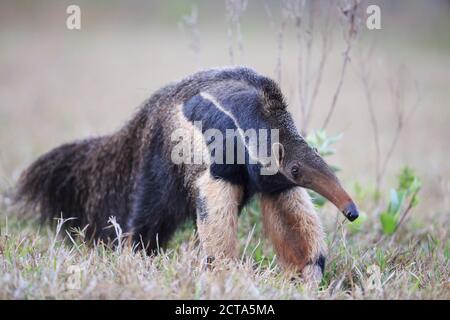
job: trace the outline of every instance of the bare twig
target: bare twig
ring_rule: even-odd
[[[313,112],[314,105],[319,91],[325,64],[330,53],[331,23],[330,24],[331,13],[336,4],[334,0],[321,3],[318,1],[296,0],[284,0],[282,10],[282,18],[277,38],[278,44],[278,58],[275,71],[278,82],[281,80],[281,55],[283,46],[284,34],[289,22],[293,27],[295,32],[295,36],[297,47],[297,70],[298,80],[296,88],[298,95],[299,107],[301,118],[301,125],[302,133],[306,134]],[[317,55],[314,47],[316,28],[320,33],[322,38],[320,51]],[[312,57],[316,55],[320,57],[318,64],[313,63]]]
[[[416,87],[417,97],[415,103],[408,114],[405,113],[405,86],[407,82],[406,71],[405,67],[401,66],[397,72],[397,76],[392,76],[389,81],[390,85],[391,93],[393,97],[393,105],[396,112],[397,119],[397,123],[396,128],[394,135],[387,152],[384,160],[381,165],[380,170],[377,176],[378,185],[380,185],[384,176],[389,162],[396,147],[401,133],[403,129],[405,124],[410,118],[415,110],[417,109],[421,102],[420,90]]]
[[[286,20],[287,19],[283,18],[281,24],[278,34],[277,41],[278,45],[277,46],[278,52],[276,69],[277,77],[278,81],[281,82],[282,78],[282,57],[284,34],[286,27]]]
[[[229,45],[228,52],[229,50],[230,63],[233,64],[235,59],[233,41],[233,33],[236,32],[236,38],[238,49],[242,59],[244,50],[243,47],[243,40],[241,30],[241,18],[247,7],[248,0],[225,0],[225,4],[227,13],[227,20],[229,24],[228,35]]]
[[[189,47],[195,55],[197,64],[199,67],[201,59],[200,57],[201,51],[201,47],[200,34],[198,26],[198,11],[196,6],[192,6],[191,13],[182,17],[180,23],[179,21],[179,26],[182,30],[186,30],[189,34],[190,40]]]
[[[344,56],[338,83],[335,91],[333,97],[331,105],[326,116],[323,124],[321,129],[326,129],[331,119],[333,114],[336,107],[337,102],[344,80],[347,69],[348,64],[350,60],[350,52],[352,48],[354,40],[357,36],[360,25],[360,20],[358,17],[360,0],[352,0],[351,3],[346,3],[344,7],[341,7],[341,11],[345,17],[346,23],[347,23],[345,33],[344,33],[346,41],[346,48],[344,52]]]
[[[399,221],[395,227],[394,229],[394,233],[395,233],[406,218],[408,214],[411,210],[413,206],[413,202],[419,191],[420,190],[418,190],[414,192],[414,193],[411,197],[408,205],[404,212],[403,212],[401,217]]]
[[[282,58],[284,39],[284,34],[286,29],[287,23],[287,18],[285,14],[282,14],[281,22],[276,35],[277,49],[277,57],[275,69],[275,76],[277,81],[281,86],[282,78]],[[265,2],[264,5],[267,17],[272,28],[272,29],[276,30],[277,28],[270,8],[267,2]]]
[[[277,46],[277,58],[275,68],[275,78],[279,84],[282,80],[282,58],[285,36],[288,26],[292,25],[294,29],[297,46],[297,67],[298,81],[294,90],[297,94],[299,101],[299,105],[301,116],[301,122],[302,133],[306,134],[322,79],[325,64],[330,53],[331,24],[330,20],[332,9],[335,5],[335,0],[328,1],[318,4],[318,1],[298,0],[284,0],[282,7],[280,25],[276,27],[271,11],[267,3],[264,4],[267,17],[272,28],[277,30],[276,36]],[[312,57],[316,55],[314,47],[314,40],[316,25],[320,26],[319,30],[322,38],[319,56],[320,58],[317,66],[314,66]],[[318,24],[318,18],[322,19]]]
[[[389,163],[398,143],[402,130],[420,104],[421,100],[421,94],[417,82],[414,82],[415,90],[417,97],[415,103],[407,113],[406,108],[405,94],[408,83],[408,77],[406,74],[406,68],[402,66],[398,68],[389,68],[389,70],[394,70],[388,79],[389,89],[391,93],[392,102],[392,106],[395,112],[396,122],[395,132],[391,140],[385,153],[382,152],[378,122],[375,112],[375,105],[372,93],[373,86],[370,82],[370,77],[369,62],[373,54],[373,43],[367,54],[359,53],[359,68],[358,73],[363,87],[369,113],[374,140],[376,154],[375,155],[375,174],[376,192],[379,194],[382,182],[386,172]]]
[[[378,122],[375,113],[375,105],[373,100],[372,91],[373,87],[370,83],[370,71],[368,68],[369,64],[368,62],[373,58],[374,41],[364,57],[362,51],[359,56],[359,73],[367,103],[373,135],[375,147],[375,171],[376,189],[377,193],[379,192],[381,179],[380,173],[381,161],[381,150],[379,134]]]
[[[347,67],[349,60],[350,60],[349,55],[351,48],[351,42],[347,42],[347,47],[344,53],[344,58],[337,87],[334,93],[331,105],[323,123],[322,128],[322,129],[326,129],[329,123],[334,112],[339,95],[342,87],[344,78],[346,73]]]
[[[321,34],[322,41],[321,52],[321,56],[319,64],[317,68],[313,89],[311,97],[309,101],[309,105],[305,119],[302,128],[304,132],[308,132],[308,127],[311,120],[312,111],[313,111],[321,83],[325,65],[329,56],[331,46],[330,42],[331,42],[330,34],[331,30],[330,25],[331,27],[331,12],[334,5],[333,0],[328,4],[328,8],[326,10],[326,15],[322,22],[323,26]]]

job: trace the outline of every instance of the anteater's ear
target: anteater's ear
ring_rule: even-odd
[[[285,156],[285,151],[284,147],[281,143],[277,142],[276,142],[272,144],[272,155],[274,156],[276,163],[279,168],[283,165],[283,161]]]

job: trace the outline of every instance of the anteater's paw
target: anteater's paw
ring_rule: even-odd
[[[302,271],[302,279],[304,284],[308,287],[312,289],[316,289],[319,285],[323,277],[324,270],[325,264],[325,259],[324,255],[320,255],[318,259],[314,262],[306,265]]]
[[[316,265],[307,265],[302,271],[302,276],[301,276],[303,284],[307,287],[311,289],[317,289],[322,279],[323,275],[323,274],[320,268]]]

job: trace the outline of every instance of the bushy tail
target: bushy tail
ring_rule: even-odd
[[[54,149],[40,157],[23,172],[19,180],[15,194],[15,202],[22,205],[23,211],[40,212],[42,221],[51,220],[62,217],[65,218],[71,217],[80,218],[75,220],[82,220],[82,206],[85,196],[77,187],[79,177],[76,173],[86,153],[87,144],[82,142],[63,145]],[[76,225],[80,223],[74,222],[70,225]]]

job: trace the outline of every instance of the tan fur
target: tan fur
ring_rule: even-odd
[[[237,254],[237,224],[239,204],[242,200],[243,192],[242,188],[219,179],[214,179],[207,170],[197,181],[197,185],[200,197],[204,199],[207,211],[207,215],[205,219],[197,218],[198,232],[201,243],[204,250],[208,257],[231,259],[236,258]]]
[[[194,196],[197,192],[196,182],[198,178],[207,168],[210,160],[209,155],[209,151],[203,135],[193,123],[187,120],[182,111],[182,103],[174,107],[174,111],[172,132],[178,129],[182,129],[188,134],[183,138],[193,142],[190,159],[191,165],[183,165],[185,184]],[[203,157],[203,162],[200,164],[193,164],[194,152],[196,157]],[[202,155],[198,154],[202,152]]]
[[[195,145],[195,150],[201,151],[206,162],[200,165],[189,165],[185,172],[186,184],[192,192],[203,199],[206,205],[207,217],[202,221],[197,217],[197,222],[199,238],[204,251],[207,257],[212,257],[216,259],[220,259],[227,258],[232,259],[237,256],[237,224],[239,204],[242,200],[243,193],[242,188],[222,180],[213,178],[208,170],[209,154],[206,143],[202,134],[191,122],[187,121],[181,110],[182,104],[175,107],[177,111],[174,118],[174,123],[176,127],[185,129],[190,136],[186,136],[186,139],[191,139]]]
[[[324,235],[321,223],[315,211],[309,196],[305,190],[301,188],[294,188],[277,196],[267,195],[261,195],[261,206],[265,231],[272,241],[280,262],[285,268],[300,271],[305,278],[320,278],[320,268],[315,263],[320,254],[324,254],[325,248]]]

